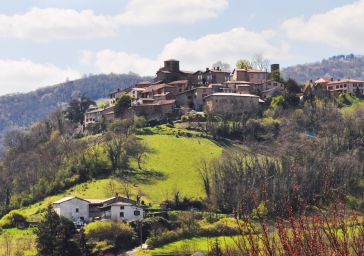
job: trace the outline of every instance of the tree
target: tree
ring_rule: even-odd
[[[51,205],[48,205],[47,211],[43,220],[39,223],[38,228],[35,233],[36,233],[37,238],[36,238],[38,254],[40,256],[82,256],[78,243],[74,239],[77,232],[73,223],[67,219],[59,216],[53,209]]]
[[[43,220],[39,223],[38,228],[35,233],[36,233],[37,239],[36,237],[38,254],[40,256],[45,256],[54,255],[54,252],[56,248],[56,243],[57,231],[58,227],[60,224],[60,219],[56,212],[53,210],[52,205],[48,206],[46,214]]]
[[[236,68],[241,69],[251,69],[252,67],[252,63],[251,65],[250,61],[243,59],[239,59],[236,64]]]
[[[230,65],[227,63],[225,63],[220,60],[218,61],[211,66],[215,69],[217,68],[221,69],[219,70],[230,71]]]
[[[82,256],[91,256],[91,252],[90,247],[87,243],[87,238],[85,234],[84,229],[81,229],[79,235],[79,245],[80,251]]]
[[[262,54],[255,54],[252,59],[251,64],[255,69],[263,70],[267,70],[270,64],[270,62],[267,58],[266,60]]]
[[[301,92],[301,89],[297,82],[295,80],[290,78],[290,79],[287,80],[286,85],[287,92],[290,94],[296,94]]]
[[[130,137],[126,146],[127,148],[128,155],[129,155],[135,159],[137,160],[138,168],[140,170],[142,170],[142,165],[146,156],[148,153],[152,153],[152,150],[144,143],[134,136],[132,137]]]
[[[79,123],[79,124],[83,125],[84,121],[84,115],[88,109],[91,105],[96,105],[96,103],[90,99],[83,96],[81,98],[73,100],[69,103],[69,105],[65,111],[65,117],[69,120],[75,123]]]
[[[118,118],[122,117],[126,110],[130,108],[132,99],[132,97],[126,94],[125,94],[118,98],[115,106],[114,109],[115,116]]]
[[[270,79],[274,80],[275,81],[281,82],[282,80],[281,76],[280,75],[280,71],[278,70],[273,70],[269,75]]]
[[[114,135],[110,134],[111,137],[107,143],[105,144],[106,148],[106,152],[112,166],[112,170],[115,172],[118,169],[122,167],[126,167],[127,163],[126,162],[126,155],[124,145],[125,147],[126,140],[127,140],[125,136],[121,135]]]

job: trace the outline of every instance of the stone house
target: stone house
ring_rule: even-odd
[[[177,90],[177,88],[171,85],[163,83],[159,84],[154,84],[144,89],[144,90],[141,94],[141,98],[152,98],[157,94],[165,94],[169,93],[176,94]]]
[[[231,81],[244,81],[253,83],[257,84],[261,84],[267,81],[268,72],[266,71],[251,69],[234,69],[231,76]]]
[[[196,111],[201,111],[203,110],[204,100],[205,97],[213,93],[213,87],[201,86],[176,95],[175,97],[177,106],[181,107],[186,110],[185,112],[191,109],[198,110]]]
[[[160,100],[150,99],[146,102],[145,99],[141,99],[141,101],[137,101],[132,103],[132,109],[135,114],[139,116],[143,116],[148,120],[161,120],[167,117],[171,117],[174,116],[175,112],[176,105],[176,101],[175,99],[165,100]]]
[[[102,121],[103,115],[102,116],[103,109],[99,108],[92,108],[86,112],[84,116],[84,126],[86,127],[91,124],[95,123],[100,122]]]
[[[193,83],[193,73],[191,72],[185,71],[181,71],[180,68],[179,62],[180,61],[171,59],[169,60],[164,61],[164,66],[157,71],[156,75],[155,82],[164,83],[170,83],[174,81],[185,80],[187,80],[189,85]]]
[[[225,82],[229,80],[230,78],[230,73],[231,72],[222,70],[218,67],[212,69],[206,68],[206,71],[198,71],[194,73],[195,79],[194,77],[194,81],[197,86],[201,86],[205,85],[206,86],[210,84],[220,84]]]
[[[356,92],[358,89],[361,94],[364,94],[364,81],[360,80],[350,79],[342,79],[334,80],[333,78],[329,79],[321,78],[313,82],[312,80],[306,83],[303,90],[304,93],[308,93],[310,91],[314,91],[320,88],[331,93],[336,96],[340,94],[341,93],[348,93],[352,94]]]
[[[233,116],[238,116],[248,114],[253,114],[258,112],[260,108],[260,105],[263,101],[256,95],[249,94],[227,93],[213,93],[205,98],[205,105],[204,107],[206,112],[210,114],[217,114]]]

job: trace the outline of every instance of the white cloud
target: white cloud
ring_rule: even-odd
[[[117,17],[118,21],[122,24],[129,25],[151,25],[171,22],[176,23],[193,23],[197,21],[217,17],[220,12],[228,6],[228,0],[172,0],[131,0],[127,5],[124,13]]]
[[[276,40],[274,31],[264,31],[260,33],[249,31],[241,27],[239,28],[235,28],[227,32],[216,34],[210,34],[195,40],[191,40],[183,38],[178,38],[167,44],[160,56],[159,59],[172,58],[177,58],[184,62],[187,68],[192,69],[200,68],[213,63],[218,60],[224,61],[234,65],[238,58],[251,58],[253,54],[260,53],[273,61],[277,58],[281,59],[288,57],[288,52],[289,48],[286,44],[282,43],[278,45],[271,43]]]
[[[92,64],[92,63],[94,59],[94,53],[92,51],[86,50],[82,50],[81,52],[80,50],[79,56],[79,60],[80,64],[84,64],[87,65]]]
[[[158,66],[158,61],[147,58],[140,57],[139,55],[126,53],[127,52],[118,52],[107,49],[97,52],[96,57],[95,65],[98,71],[104,73],[123,73],[134,72],[143,75],[153,75],[155,71]]]
[[[357,52],[359,51],[364,52],[364,46],[363,42],[364,40],[364,1],[362,0],[351,4],[336,8],[324,13],[314,15],[307,19],[303,17],[298,17],[287,20],[282,25],[289,38],[302,41],[309,42],[320,43],[338,48]]]
[[[115,36],[118,32],[118,30],[124,26],[136,25],[137,26],[147,26],[165,23],[180,23],[184,24],[193,23],[197,21],[216,17],[220,12],[226,8],[228,4],[228,0],[165,0],[129,0],[124,11],[114,15],[97,15],[91,10],[85,10],[79,11],[71,9],[51,8],[33,8],[24,13],[11,15],[0,15],[0,37],[8,37],[22,39],[28,39],[38,42],[46,42],[54,40],[69,39],[84,39]]]
[[[215,34],[210,34],[194,40],[183,38],[177,38],[166,45],[159,55],[155,58],[144,58],[138,55],[121,52],[117,52],[110,50],[104,50],[97,53],[95,59],[95,65],[97,70],[101,72],[107,73],[111,72],[120,73],[132,71],[144,75],[150,75],[154,74],[158,67],[163,65],[163,60],[171,58],[177,59],[181,61],[181,69],[186,70],[194,70],[203,69],[219,60],[230,63],[233,67],[239,58],[250,58],[256,53],[260,53],[273,61],[288,59],[292,57],[289,52],[289,45],[283,41],[276,45],[272,43],[276,38],[276,34],[272,31],[264,31],[260,33],[251,32],[243,28],[236,28],[227,32]]]
[[[25,59],[19,60],[8,60],[0,60],[0,95],[11,93],[20,92],[27,92],[33,90],[37,88],[55,84],[63,82],[67,79],[75,79],[81,76],[78,72],[69,68],[60,68],[53,65],[32,63],[34,62]]]
[[[96,15],[90,10],[79,11],[68,9],[63,9],[49,8],[45,9],[33,8],[26,13],[9,16],[5,15],[0,15],[0,37],[12,37],[22,39],[29,39],[42,42],[60,39],[75,38],[79,39],[111,36],[116,34],[116,27],[111,18],[106,16]]]

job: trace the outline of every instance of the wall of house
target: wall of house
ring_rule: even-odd
[[[191,108],[191,107],[193,104],[193,96],[194,92],[195,91],[191,90],[180,94],[178,94],[175,96],[176,102],[177,105],[184,108]]]
[[[200,111],[204,110],[203,109],[204,102],[204,98],[209,95],[212,94],[212,88],[209,88],[204,87],[200,88],[196,88],[194,93],[193,102],[195,110]]]
[[[259,84],[263,83],[267,81],[267,73],[265,72],[249,72],[248,74],[248,78],[250,82],[254,83],[258,83]]]
[[[235,70],[235,71],[232,76],[232,80],[235,81],[249,81],[248,74],[247,76],[247,71],[245,70]]]
[[[132,106],[133,109],[136,115],[140,115],[145,117],[148,120],[159,120],[165,117],[166,115],[175,113],[174,112],[175,104],[154,105],[153,105],[152,104],[148,105],[138,105]]]
[[[205,109],[208,113],[216,114],[231,115],[235,115],[248,114],[256,112],[259,110],[259,97],[255,96],[228,96],[230,95],[222,96],[212,96],[206,98]]]
[[[82,218],[86,221],[90,220],[89,219],[89,203],[83,200],[76,198],[74,198],[59,204],[54,205],[54,208],[57,213],[58,214],[72,221],[76,221]],[[78,212],[75,210],[78,209]]]
[[[111,220],[118,221],[125,221],[142,220],[144,217],[144,213],[143,209],[136,206],[128,206],[130,205],[122,206],[114,205],[112,206],[111,207]],[[139,211],[140,213],[139,215],[135,215],[134,213],[135,211]],[[124,214],[122,218],[120,215],[120,211],[121,212]]]

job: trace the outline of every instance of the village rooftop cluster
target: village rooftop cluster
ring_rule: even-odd
[[[131,109],[135,115],[144,115],[147,120],[159,120],[169,117],[181,115],[185,114],[191,111],[203,112],[214,114],[231,114],[240,115],[246,113],[251,113],[257,111],[264,102],[261,98],[269,97],[284,92],[284,86],[281,82],[267,79],[269,74],[266,70],[246,69],[234,69],[232,73],[218,67],[211,69],[207,68],[203,71],[189,72],[180,70],[180,65],[179,60],[164,60],[164,66],[157,71],[156,76],[153,82],[147,81],[140,82],[129,88],[122,90],[118,90],[110,94],[110,100],[108,105],[102,108],[92,108],[86,113],[84,122],[85,126],[96,122],[100,122],[103,118],[107,120],[111,120],[115,118],[114,107],[117,99],[126,94],[130,95],[133,99]],[[279,64],[271,65],[272,70],[279,72]]]

